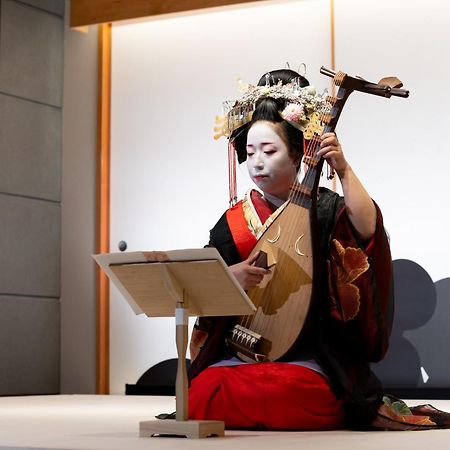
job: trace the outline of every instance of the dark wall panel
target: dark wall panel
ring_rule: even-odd
[[[34,296],[59,297],[60,287],[60,205],[56,203],[0,194],[0,246],[1,250],[0,255],[0,294],[12,294]]]
[[[0,329],[0,395],[50,394],[59,392],[59,310],[59,299],[33,298],[0,295],[0,317],[7,317],[9,320],[3,320]]]
[[[7,95],[0,94],[0,150],[2,162],[0,166],[0,193],[9,193],[57,201],[61,199],[61,172],[62,112],[60,108],[40,104]]]
[[[60,387],[60,284],[62,111],[64,23],[64,0],[43,1],[0,0],[0,275],[0,395],[59,393]]]
[[[0,92],[9,94],[52,105],[61,106],[62,102],[63,40],[64,27],[62,19],[46,12],[12,0],[2,0],[1,4],[0,43]]]
[[[21,2],[47,11],[55,14],[61,17],[65,16],[64,15],[65,4],[65,0],[20,0]]]

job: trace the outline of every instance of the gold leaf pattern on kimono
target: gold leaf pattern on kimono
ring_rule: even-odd
[[[353,284],[355,280],[369,269],[369,265],[367,256],[364,251],[359,248],[349,247],[344,248],[338,240],[334,239],[332,242],[338,255],[333,255],[335,282],[336,290],[338,295],[339,301],[332,295],[332,307],[335,311],[339,310],[338,314],[340,319],[346,321],[355,318],[359,310],[360,304],[360,295],[359,288]],[[331,266],[329,263],[329,275],[331,284]]]

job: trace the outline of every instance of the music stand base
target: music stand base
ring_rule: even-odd
[[[224,421],[201,420],[203,421],[193,420],[180,421],[167,419],[168,420],[160,420],[144,421],[139,423],[140,437],[169,436],[175,436],[191,438],[222,437],[224,436]]]

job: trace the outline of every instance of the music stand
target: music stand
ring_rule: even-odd
[[[176,342],[178,361],[176,383],[176,420],[156,420],[140,422],[140,436],[171,435],[178,435],[190,438],[199,438],[224,435],[224,421],[188,420],[188,381],[185,361],[188,338],[188,316],[199,316],[248,315],[254,313],[255,307],[232,274],[218,252],[215,248],[181,250],[101,254],[93,256],[95,260],[129,303],[136,315],[143,313],[150,317],[176,317]]]

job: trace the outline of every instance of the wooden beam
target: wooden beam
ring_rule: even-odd
[[[207,8],[260,1],[265,0],[173,0],[169,1],[139,0],[71,0],[70,5],[70,23],[71,27],[75,27],[133,19],[152,16],[196,10]]]
[[[110,132],[111,76],[111,24],[104,24],[99,27],[98,31],[99,35],[98,60],[98,114],[97,137],[97,175],[96,179],[97,187],[97,238],[96,249],[97,253],[108,253],[110,248],[109,244],[110,236]],[[102,270],[97,266],[97,363],[96,390],[97,394],[109,394],[109,280]]]

